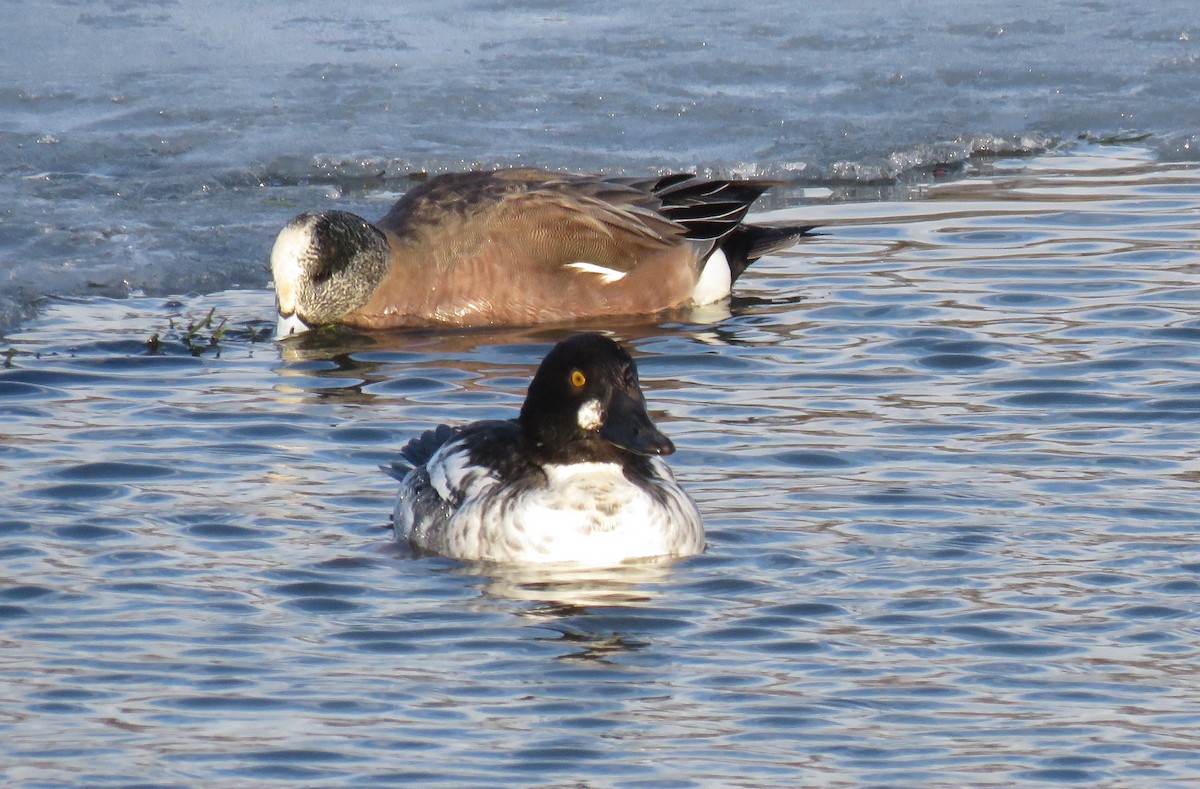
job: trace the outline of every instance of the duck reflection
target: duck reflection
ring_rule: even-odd
[[[595,606],[640,606],[653,604],[658,596],[656,585],[666,583],[672,566],[678,562],[666,557],[625,563],[610,567],[591,567],[568,565],[487,565],[483,592],[491,596],[510,600],[536,603],[527,613],[531,616],[557,617]]]
[[[557,639],[574,650],[558,657],[561,661],[588,663],[612,663],[618,656],[635,652],[650,646],[650,641],[636,638],[619,633],[594,633],[581,630],[563,628],[559,631],[561,636]]]
[[[553,633],[537,637],[541,640],[554,641],[567,651],[557,657],[565,661],[609,663],[622,655],[644,649],[653,642],[645,632],[647,615],[652,617],[677,560],[662,558],[603,568],[561,566],[488,566],[481,589],[488,597],[532,603],[516,613],[539,631]]]
[[[726,305],[712,305],[701,309],[677,311],[659,316],[654,323],[633,319],[596,324],[582,322],[550,326],[512,327],[477,329],[429,329],[366,333],[340,327],[305,333],[279,342],[281,362],[274,370],[282,378],[276,389],[283,394],[300,394],[322,399],[364,403],[381,396],[374,388],[387,383],[386,391],[405,391],[405,368],[439,368],[454,372],[452,379],[474,382],[494,377],[498,366],[512,366],[513,374],[527,377],[536,366],[546,346],[555,344],[571,335],[586,331],[601,331],[629,344],[657,337],[670,337],[685,332],[689,338],[716,345],[737,344],[736,331],[719,323],[730,315]]]

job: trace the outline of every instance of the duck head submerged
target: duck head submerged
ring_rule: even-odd
[[[339,321],[347,314],[365,304],[387,272],[390,252],[388,242],[382,231],[357,215],[342,210],[301,214],[288,223],[277,236],[271,255],[271,267],[276,289],[278,320],[276,338],[285,337]]]

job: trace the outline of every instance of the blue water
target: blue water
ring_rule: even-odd
[[[824,192],[826,200],[902,197],[929,181],[966,175],[993,158],[1068,148],[1078,140],[1136,141],[1164,161],[1200,162],[1200,36],[1194,0],[967,3],[951,0],[896,3],[790,2],[654,4],[471,0],[343,0],[285,0],[182,2],[171,0],[49,0],[7,4],[0,32],[0,309],[0,335],[31,316],[45,296],[166,296],[265,286],[271,238],[290,217],[303,210],[339,207],[377,218],[414,183],[409,174],[516,164],[631,174],[676,170],[768,176]]]
[[[987,173],[925,187],[914,200],[797,205],[757,216],[782,221],[804,216],[826,223],[827,233],[751,268],[729,308],[661,324],[608,325],[636,353],[652,412],[680,449],[671,463],[707,518],[709,551],[676,564],[576,575],[467,566],[394,547],[387,525],[396,483],[378,470],[412,434],[440,421],[512,415],[538,359],[567,329],[334,337],[312,343],[263,341],[273,307],[267,288],[222,291],[199,296],[59,299],[7,339],[10,365],[0,370],[0,471],[8,503],[0,520],[0,775],[9,786],[407,785],[605,787],[1017,785],[1193,786],[1200,778],[1200,615],[1200,456],[1199,169],[1163,162],[1144,148],[1089,146],[1067,154],[994,161]]]
[[[1154,2],[622,4],[456,0],[401,2],[65,0],[7,4],[0,32],[0,711],[0,783],[12,787],[401,785],[587,787],[1103,785],[1189,787],[1200,784],[1200,442],[1200,37],[1193,0]],[[666,321],[605,323],[637,356],[653,415],[679,448],[671,463],[707,519],[708,552],[671,565],[574,575],[459,565],[394,546],[387,523],[397,484],[380,471],[410,436],[435,424],[514,414],[533,368],[566,328],[334,337],[275,344],[267,258],[275,232],[298,211],[338,207],[376,217],[425,173],[523,163],[630,174],[676,170],[776,177],[785,182],[757,205],[755,220],[822,224],[824,234],[750,268],[730,305]]]

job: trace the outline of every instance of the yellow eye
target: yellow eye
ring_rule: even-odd
[[[586,376],[579,370],[574,370],[571,374],[571,381],[572,385],[578,388],[583,386],[586,382]]]

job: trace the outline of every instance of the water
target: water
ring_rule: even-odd
[[[9,505],[0,520],[1,773],[7,785],[374,785],[535,786],[1030,785],[1193,786],[1200,777],[1198,657],[1200,340],[1195,250],[1200,239],[1200,170],[1131,147],[1093,146],[1065,155],[995,161],[988,174],[926,187],[918,200],[802,205],[758,218],[816,217],[829,232],[751,269],[728,313],[611,328],[635,350],[653,414],[680,448],[671,463],[707,517],[708,553],[673,564],[573,576],[460,565],[393,546],[387,525],[396,483],[378,470],[409,436],[435,422],[512,415],[538,359],[566,329],[421,334],[277,344],[256,337],[271,324],[272,295],[265,287],[183,298],[61,299],[9,338],[12,365],[0,371],[0,466]],[[210,324],[183,338],[211,310],[228,324],[214,347]]]
[[[1195,786],[1200,779],[1198,651],[1200,420],[1200,166],[1200,55],[1193,3],[787,3],[600,6],[566,2],[254,3],[64,2],[7,4],[0,46],[0,484],[0,778],[6,786],[420,785],[577,787],[1026,785]],[[671,463],[707,518],[709,551],[682,562],[573,576],[460,565],[395,547],[387,523],[397,483],[379,471],[411,435],[437,423],[512,415],[538,359],[567,328],[273,341],[267,257],[275,231],[299,210],[338,207],[378,217],[418,173],[525,162],[632,174],[675,169],[782,177],[755,219],[823,223],[825,234],[751,268],[729,307],[657,323],[606,323],[637,356],[653,414],[679,448]]]
[[[469,0],[328,3],[308,0],[185,3],[166,0],[62,0],[7,4],[0,39],[0,251],[0,334],[29,318],[45,295],[159,296],[261,287],[270,281],[266,263],[274,233],[300,210],[338,207],[377,217],[412,183],[408,174],[514,163],[633,174],[671,170],[767,175],[853,199],[906,193],[909,186],[969,172],[987,157],[1034,153],[1087,140],[1138,140],[1163,160],[1197,162],[1200,149],[1200,42],[1193,0],[1161,0],[1152,4],[1061,2],[965,3],[949,0],[896,3],[792,2],[653,4]]]

